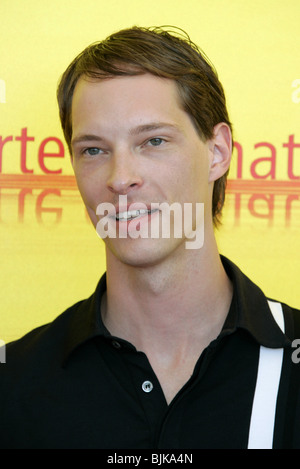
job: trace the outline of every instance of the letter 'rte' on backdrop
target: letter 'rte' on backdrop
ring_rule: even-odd
[[[17,156],[19,160],[21,174],[34,174],[34,170],[30,167],[29,160],[32,162],[32,150],[29,145],[32,144],[36,141],[36,137],[28,134],[28,127],[22,127],[20,135],[15,136],[11,135],[6,137],[0,136],[0,173],[4,172],[3,168],[5,162],[5,158],[11,158],[12,154]],[[52,162],[56,158],[61,159],[65,157],[65,152],[64,145],[60,138],[54,136],[50,136],[43,139],[40,144],[36,155],[36,159],[42,172],[48,175],[53,175],[62,174],[62,168],[60,167],[51,170],[46,164],[46,160],[50,158]],[[16,151],[15,142],[20,142],[17,146],[18,151]]]

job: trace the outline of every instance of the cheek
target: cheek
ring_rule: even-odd
[[[187,160],[177,173],[177,177],[173,179],[173,184],[180,199],[187,202],[203,202],[207,200],[207,195],[209,191],[208,166],[202,156],[200,154],[198,159],[193,159]]]
[[[195,188],[197,188],[199,194],[206,194],[209,190],[209,159],[208,155],[204,152],[199,154],[195,159],[194,157],[193,163],[191,169],[191,180],[193,183]]]
[[[89,215],[94,225],[99,221],[96,215],[96,211],[97,207],[103,200],[103,193],[101,197],[101,192],[103,192],[103,186],[102,182],[88,174],[84,174],[74,168],[77,184],[80,194],[85,205]]]

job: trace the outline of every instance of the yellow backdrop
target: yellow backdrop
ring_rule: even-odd
[[[1,260],[0,283],[0,340],[10,341],[39,325],[50,321],[70,305],[92,293],[99,278],[105,269],[105,258],[103,246],[87,218],[75,184],[67,151],[59,123],[56,100],[56,88],[59,77],[74,56],[90,43],[104,38],[114,31],[131,26],[175,25],[186,30],[207,54],[215,65],[226,91],[230,115],[234,125],[235,148],[222,227],[217,234],[220,251],[239,265],[270,296],[300,308],[299,278],[300,226],[300,5],[299,0],[253,0],[249,2],[240,0],[86,0],[0,0],[0,252]]]

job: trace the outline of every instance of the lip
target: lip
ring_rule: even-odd
[[[158,209],[148,210],[147,208],[147,212],[142,213],[135,216],[131,218],[131,217],[127,219],[125,218],[120,218],[122,219],[116,218],[115,217],[115,221],[118,223],[125,224],[129,224],[132,226],[136,223],[137,223],[146,218],[150,219],[152,216],[154,214],[158,212]],[[134,211],[132,209],[132,207],[130,211]],[[121,213],[123,212],[118,212]]]
[[[157,220],[158,222],[159,210],[148,212],[132,218],[127,219],[115,220],[117,233],[119,238],[129,238],[134,240],[138,238],[151,238],[152,228],[154,222],[156,224]]]
[[[96,212],[99,216],[99,229],[98,233],[100,237],[119,238],[125,238],[130,237],[135,238],[140,237],[145,238],[149,238],[149,229],[155,216],[156,224],[159,211],[160,211],[156,204],[146,204],[138,202],[140,203],[135,203],[113,206],[109,202],[104,208],[102,205],[101,210],[97,210]],[[129,212],[136,210],[146,210],[148,211],[129,218],[125,216],[120,219],[116,217],[123,212]]]
[[[96,212],[100,217],[100,219],[104,217],[111,219],[114,222],[120,222],[124,223],[143,218],[148,217],[159,211],[160,212],[159,203],[155,202],[148,203],[140,202],[134,202],[114,205],[108,202],[106,202],[98,205]],[[139,210],[147,211],[131,218],[121,217],[120,221],[118,216],[125,212],[131,212]]]
[[[151,204],[147,204],[139,202],[135,202],[137,203],[132,203],[124,205],[118,205],[115,207],[116,215],[120,214],[119,213],[136,210],[146,210],[151,211]]]
[[[118,234],[118,238],[133,238],[134,240],[137,238],[151,238],[149,231],[153,221],[156,220],[159,212],[159,210],[152,211],[145,213],[135,217],[127,219],[120,219],[122,220],[115,219],[114,221]]]
[[[118,223],[127,223],[131,222],[135,220],[140,220],[146,217],[150,217],[153,213],[157,211],[148,203],[137,202],[133,202],[129,204],[119,205],[117,205],[115,209],[115,213],[116,217],[112,216]],[[121,213],[128,212],[138,211],[140,210],[147,211],[147,212],[139,214],[136,216],[132,218],[120,218],[122,219],[117,218]]]

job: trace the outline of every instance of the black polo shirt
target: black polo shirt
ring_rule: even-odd
[[[162,390],[145,354],[136,350],[134,346],[121,338],[111,336],[102,322],[100,311],[101,298],[106,289],[105,274],[101,279],[94,294],[90,298],[71,307],[51,323],[34,330],[19,340],[6,345],[6,363],[0,365],[0,447],[5,449],[14,448],[39,448],[152,449],[232,449],[247,448],[250,421],[257,374],[260,345],[269,348],[284,348],[283,365],[278,395],[273,448],[300,448],[300,413],[299,402],[300,364],[293,363],[291,356],[294,350],[290,342],[295,338],[300,338],[299,311],[283,305],[286,328],[284,334],[274,321],[264,294],[232,263],[222,256],[222,261],[233,284],[233,298],[229,313],[221,333],[201,354],[191,377],[168,406]]]

